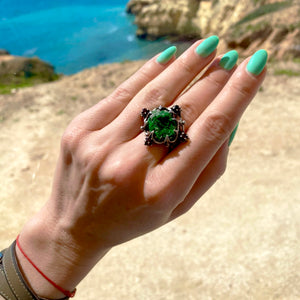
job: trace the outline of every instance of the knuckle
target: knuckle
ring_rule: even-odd
[[[208,85],[216,87],[219,91],[220,90],[224,87],[225,79],[223,76],[218,76],[218,74],[211,72],[205,79],[208,83]]]
[[[184,103],[178,105],[182,108],[182,117],[186,122],[186,126],[188,127],[193,121],[194,120],[199,116],[199,111],[194,107],[196,106],[191,104],[193,103],[189,103],[188,102]]]
[[[166,201],[161,201],[162,197],[166,196],[164,189],[163,191],[162,189],[157,182],[157,180],[153,181],[153,178],[148,178],[148,182],[151,182],[151,185],[147,186],[144,191],[145,197],[148,203],[154,204],[158,203],[162,204],[162,203],[166,204]]]
[[[124,169],[122,162],[118,160],[115,160],[114,163],[111,163],[109,168],[106,169],[105,172],[102,172],[106,175],[102,177],[106,179],[104,180],[107,182],[113,182],[117,184],[120,180],[121,182],[123,178],[126,177],[124,173],[125,173],[126,169]]]
[[[116,153],[112,152],[106,156],[101,165],[101,176],[105,183],[106,182],[121,187],[135,185],[134,181],[135,182],[142,182],[142,179],[145,175],[145,171],[146,169],[143,164],[138,157],[133,156],[129,157],[127,152],[125,153],[120,153],[117,151]],[[138,187],[136,186],[136,187],[138,191]]]
[[[145,92],[144,99],[145,99],[147,104],[155,106],[156,105],[162,103],[164,103],[163,99],[167,92],[164,87],[154,87],[147,89],[147,91]]]
[[[187,73],[189,74],[194,73],[195,67],[195,66],[190,63],[188,57],[184,56],[182,57],[180,57],[182,58],[178,60],[178,67],[182,73],[182,70]]]
[[[91,146],[90,147],[86,147],[82,153],[81,153],[79,158],[82,164],[82,165],[91,167],[90,168],[90,169],[94,169],[98,167],[98,164],[102,161],[101,157],[98,152],[96,148]]]
[[[225,160],[221,160],[221,162],[220,160],[216,166],[215,165],[216,175],[217,179],[221,178],[224,174],[226,170],[227,165],[227,161]]]
[[[112,97],[113,98],[120,102],[127,102],[132,98],[132,94],[130,90],[126,85],[127,84],[124,84],[120,86],[113,92]]]
[[[229,87],[229,90],[236,94],[240,96],[244,99],[244,98],[248,98],[252,97],[252,96],[254,92],[253,86],[252,84],[248,84],[244,81],[241,85],[241,81],[235,82],[237,81],[235,81],[231,83]]]
[[[77,127],[71,126],[70,125],[64,133],[61,139],[61,145],[62,149],[72,152],[75,152],[79,145],[83,135],[81,129],[80,131]]]
[[[162,212],[166,212],[171,210],[174,204],[172,200],[173,200],[174,197],[172,197],[171,193],[167,193],[165,188],[163,187],[159,187],[155,186],[153,187],[147,188],[146,191],[145,196],[146,202],[154,206],[157,210],[158,211]]]
[[[139,70],[138,75],[142,77],[143,77],[143,80],[144,78],[145,82],[147,82],[151,81],[153,78],[153,72],[152,67],[153,69],[153,63],[152,65],[151,61],[149,61]]]
[[[170,210],[171,204],[170,206],[170,201],[168,201],[167,197],[160,191],[154,191],[153,193],[149,194],[148,193],[145,197],[147,203],[155,207],[158,212],[161,212]]]
[[[216,142],[220,143],[224,141],[228,136],[230,134],[231,122],[228,116],[223,113],[219,112],[216,112],[212,113],[206,117],[203,124],[204,128],[204,136],[208,142]]]
[[[151,183],[144,188],[144,192],[145,198],[147,202],[148,203],[155,206],[158,211],[169,211],[173,205],[174,194],[172,192],[168,192],[168,188],[166,185],[162,184],[162,180],[161,176],[151,174],[150,179],[148,175],[147,179],[147,183]]]

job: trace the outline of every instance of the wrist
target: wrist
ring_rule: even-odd
[[[19,243],[26,254],[32,261],[45,275],[62,288],[69,291],[73,291],[77,285],[88,273],[94,266],[108,251],[108,249],[102,249],[92,250],[74,242],[72,236],[59,227],[60,222],[50,217],[49,210],[42,209],[36,216],[25,225],[19,237]],[[65,295],[56,288],[42,276],[24,256],[16,246],[16,256],[22,273],[26,281],[33,291],[41,297],[52,298],[63,298]]]

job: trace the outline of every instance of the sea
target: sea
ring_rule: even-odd
[[[37,56],[53,65],[56,71],[67,75],[76,73],[83,69],[102,64],[132,60],[147,59],[168,47],[171,43],[164,39],[156,41],[149,41],[138,39],[135,34],[137,28],[134,22],[134,16],[126,14],[126,5],[128,1],[122,0],[0,0],[0,49],[7,49],[11,54],[29,57]]]

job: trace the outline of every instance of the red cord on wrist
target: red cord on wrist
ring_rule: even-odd
[[[19,241],[19,235],[18,235],[16,240],[16,244],[21,252],[28,261],[43,277],[52,285],[57,289],[62,292],[65,296],[70,297],[74,297],[76,292],[76,289],[75,289],[71,292],[64,289],[58,285],[45,275],[33,262],[26,254],[21,247]]]

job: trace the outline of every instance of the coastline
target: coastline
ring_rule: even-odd
[[[71,1],[65,0],[70,5],[58,6],[54,9],[50,4],[43,9],[39,10],[34,10],[30,13],[26,13],[0,20],[0,36],[7,36],[8,38],[1,41],[0,48],[6,49],[14,55],[28,57],[32,57],[36,56],[45,61],[55,66],[56,72],[68,75],[74,74],[86,68],[105,63],[121,62],[125,60],[133,60],[146,59],[150,58],[153,54],[161,51],[168,46],[169,42],[163,39],[153,42],[137,39],[135,33],[136,27],[133,23],[133,17],[125,13],[125,3],[122,5],[117,2],[107,3],[99,0],[98,5],[84,5],[82,0],[78,0],[75,4]]]

